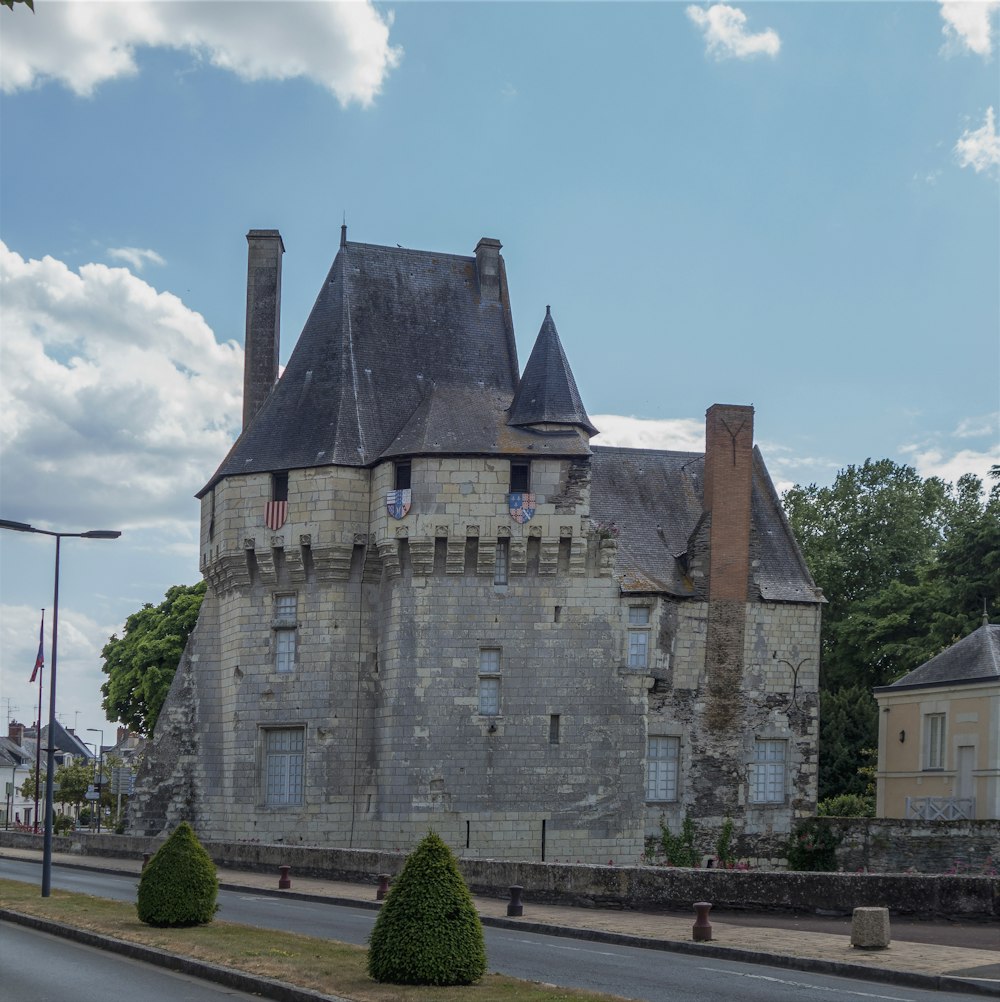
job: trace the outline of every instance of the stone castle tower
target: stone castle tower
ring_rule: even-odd
[[[362,848],[408,848],[432,826],[462,855],[634,863],[662,820],[676,828],[686,810],[709,829],[731,816],[746,835],[780,833],[815,808],[820,603],[753,439],[753,408],[715,404],[707,413],[706,453],[591,447],[592,426],[549,311],[523,373],[519,373],[501,244],[485,237],[470,257],[348,243],[344,229],[336,257],[281,379],[277,376],[282,245],[278,231],[250,231],[243,433],[201,493],[201,569],[210,586],[138,779],[130,830],[155,834],[186,816],[205,837],[305,842]]]

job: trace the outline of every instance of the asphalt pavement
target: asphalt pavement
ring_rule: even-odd
[[[965,989],[1000,998],[1000,923],[992,922],[904,919],[892,918],[890,947],[882,950],[858,950],[850,945],[850,917],[712,911],[711,916],[711,943],[692,942],[693,914],[665,913],[534,904],[525,891],[523,917],[507,918],[507,899],[473,898],[484,924],[567,937],[617,943],[781,966],[797,970],[870,978],[915,987]],[[292,872],[290,889],[278,889],[279,875],[218,868],[219,884],[229,889],[298,897],[370,908],[377,908],[375,885],[301,877]],[[142,860],[54,853],[53,864],[119,873],[139,874]],[[39,861],[40,851],[2,848],[0,857]]]

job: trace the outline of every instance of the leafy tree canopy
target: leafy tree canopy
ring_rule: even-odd
[[[102,669],[109,679],[102,684],[103,706],[109,721],[121,722],[131,731],[143,734],[151,733],[169,689],[189,635],[195,625],[206,588],[205,581],[193,586],[173,586],[167,592],[164,601],[156,607],[148,603],[127,619],[122,637],[113,634],[101,652],[104,662]]]
[[[891,683],[978,627],[984,610],[994,617],[1000,609],[1000,468],[992,469],[993,488],[986,497],[981,480],[970,473],[951,486],[938,478],[922,479],[913,468],[887,460],[871,461],[844,469],[830,487],[796,486],[784,495],[784,505],[810,570],[829,602],[823,609],[821,691],[820,798],[865,791],[856,769],[866,762],[864,750],[877,747],[877,721],[871,688]]]

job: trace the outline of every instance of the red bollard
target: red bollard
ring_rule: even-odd
[[[289,889],[291,886],[291,881],[289,875],[290,869],[290,865],[279,865],[279,873],[280,873],[278,885],[279,889]]]
[[[712,907],[711,903],[702,901],[703,902],[695,902],[693,906],[696,913],[696,920],[693,926],[692,939],[695,941],[712,941],[712,927],[708,918],[708,913]]]
[[[149,862],[152,854],[148,852],[143,853],[143,858],[142,869],[144,870]]]
[[[389,874],[378,874],[378,885],[376,895],[376,900],[382,901],[388,892],[389,886]]]

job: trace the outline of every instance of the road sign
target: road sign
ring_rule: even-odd
[[[84,798],[89,801],[96,801],[100,799],[100,794],[95,791],[89,790],[85,793]]]

